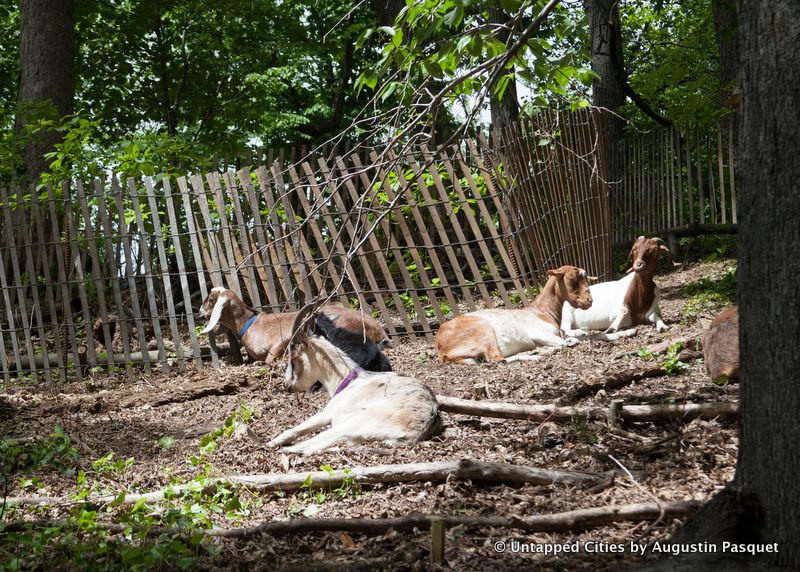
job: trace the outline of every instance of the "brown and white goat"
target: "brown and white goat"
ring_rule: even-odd
[[[550,277],[541,293],[536,297],[528,309],[486,309],[458,316],[442,324],[436,335],[435,341],[439,360],[443,363],[475,363],[479,360],[494,361],[511,361],[532,359],[536,357],[516,355],[540,346],[560,347],[575,344],[577,340],[563,338],[559,328],[563,304],[586,309],[593,305],[588,281],[595,278],[588,276],[585,270],[572,266],[563,266],[547,272]]]
[[[270,362],[282,355],[289,341],[293,322],[298,312],[274,313],[260,313],[248,306],[231,290],[221,287],[214,287],[201,305],[199,314],[201,318],[208,318],[209,322],[200,333],[208,333],[219,323],[228,331],[238,336],[253,360]],[[388,339],[381,325],[372,317],[338,305],[326,305],[321,310],[333,321],[335,326],[362,334],[366,337],[383,346],[388,345]]]
[[[434,394],[422,381],[390,372],[369,372],[361,370],[346,354],[323,337],[307,334],[302,322],[309,316],[310,308],[306,307],[297,316],[292,328],[293,334],[289,349],[289,361],[285,374],[285,387],[292,392],[308,391],[319,380],[331,398],[324,409],[298,425],[280,434],[268,443],[273,447],[293,444],[301,437],[319,429],[328,428],[310,439],[292,446],[286,447],[286,451],[305,454],[323,450],[336,444],[354,444],[373,441],[389,443],[414,443],[438,434],[442,428],[438,404]]]
[[[586,336],[588,330],[604,330],[605,334],[596,337],[609,340],[633,334],[636,329],[630,329],[620,333],[620,329],[647,323],[655,324],[658,333],[668,329],[662,318],[659,305],[660,291],[653,278],[656,271],[661,252],[669,254],[669,250],[661,239],[641,236],[634,243],[630,252],[632,267],[623,279],[593,285],[590,289],[594,301],[590,309],[576,309],[564,304],[561,320],[561,327],[567,336]]]
[[[703,335],[703,346],[704,360],[708,374],[714,380],[724,376],[730,379],[739,379],[740,373],[739,350],[739,319],[738,306],[733,306],[720,313],[710,324]]]

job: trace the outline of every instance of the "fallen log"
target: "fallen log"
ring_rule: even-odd
[[[594,484],[608,475],[543,469],[534,467],[463,459],[459,461],[382,465],[341,470],[292,473],[275,473],[259,475],[242,475],[209,479],[206,489],[210,491],[219,483],[228,483],[243,486],[252,491],[295,490],[305,487],[316,488],[331,488],[340,486],[346,482],[361,485],[372,485],[382,483],[400,483],[420,481],[445,482],[450,478],[486,482],[499,482],[509,484],[525,484],[548,485],[555,483],[585,483]],[[89,497],[81,501],[73,501],[67,497],[8,497],[5,503],[17,505],[67,505],[89,503],[99,505],[115,501],[118,495],[98,495]],[[166,494],[180,494],[194,485],[184,484],[148,493],[126,495],[123,504],[130,504],[138,501],[153,502],[163,499]]]
[[[477,401],[444,396],[436,396],[441,411],[452,413],[509,419],[521,419],[538,422],[550,421],[559,422],[566,422],[575,418],[596,419],[608,419],[609,407],[583,407],[550,405],[533,405],[485,401]],[[696,418],[709,419],[720,417],[734,417],[738,415],[739,407],[737,403],[715,403],[705,404],[688,403],[684,404],[640,405],[624,405],[618,413],[618,417],[627,422],[656,422],[676,420],[688,421]]]
[[[323,532],[343,532],[373,534],[383,534],[391,530],[402,531],[430,529],[433,522],[440,522],[446,527],[463,526],[471,528],[507,528],[535,532],[578,532],[617,522],[654,520],[668,518],[683,518],[695,512],[701,505],[702,501],[675,501],[658,504],[653,502],[588,508],[547,515],[525,516],[483,516],[414,514],[393,518],[344,518],[314,519],[298,518],[282,521],[270,521],[255,526],[231,529],[188,530],[177,527],[133,528],[149,535],[203,534],[209,536],[229,538],[247,538],[263,535],[277,536],[298,533]],[[0,526],[0,534],[35,528],[65,526],[67,521],[17,521]],[[103,525],[111,532],[124,532],[130,526],[112,523]]]

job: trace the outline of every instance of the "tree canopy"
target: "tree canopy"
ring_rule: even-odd
[[[60,129],[64,137],[51,170],[51,181],[64,176],[70,168],[89,173],[111,167],[132,174],[165,172],[176,165],[208,166],[210,157],[243,153],[248,146],[276,147],[323,142],[335,136],[348,141],[396,135],[399,131],[456,133],[460,127],[486,129],[489,100],[503,97],[511,84],[519,91],[519,106],[528,112],[543,106],[587,106],[593,78],[586,12],[592,2],[520,0],[417,1],[376,11],[369,3],[342,4],[328,0],[197,2],[179,0],[75,2],[75,116],[59,119],[45,114],[25,132],[14,134],[20,62],[18,5],[8,0],[0,8],[0,71],[2,147],[9,159],[30,131]],[[678,123],[712,121],[718,114],[718,53],[714,38],[711,1],[632,0],[620,4],[625,69],[631,88],[661,114]],[[628,119],[640,123],[649,121],[630,103],[619,111]],[[397,11],[394,25],[385,24]]]

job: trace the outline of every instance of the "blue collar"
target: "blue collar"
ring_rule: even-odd
[[[360,375],[364,370],[359,367],[357,367],[352,370],[349,373],[342,381],[337,388],[332,397],[334,397],[342,391],[354,380]]]
[[[245,334],[252,324],[256,319],[258,315],[259,314],[254,314],[247,322],[239,333],[239,337],[241,340]]]

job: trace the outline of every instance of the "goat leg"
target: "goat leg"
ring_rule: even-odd
[[[323,409],[305,421],[290,429],[285,431],[273,439],[268,443],[268,447],[278,447],[295,441],[300,437],[313,431],[321,428],[330,425],[331,421],[330,414]]]

